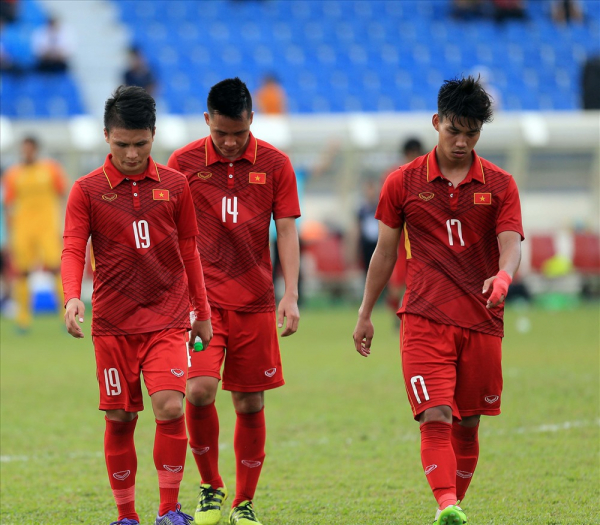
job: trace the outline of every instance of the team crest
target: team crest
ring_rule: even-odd
[[[110,193],[102,195],[102,199],[106,201],[111,202],[115,200],[118,196],[117,194],[113,193]]]
[[[423,192],[419,194],[419,196],[422,200],[427,201],[431,200],[434,196],[434,193],[430,192]]]
[[[209,179],[212,175],[212,173],[210,172],[198,172],[197,175],[200,179],[205,180]]]

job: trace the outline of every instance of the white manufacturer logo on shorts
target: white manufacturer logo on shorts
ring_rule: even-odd
[[[487,403],[492,404],[499,400],[499,396],[497,395],[489,395],[484,398]]]
[[[206,446],[208,447],[200,448],[201,449],[196,448],[192,448],[192,452],[197,455],[202,455],[206,453],[210,450],[210,447]]]
[[[255,468],[261,465],[262,464],[261,461],[245,460],[241,460],[241,463],[246,466],[250,468]]]
[[[183,371],[180,369],[171,369],[171,373],[177,377],[181,377],[184,375],[184,371]]]
[[[265,371],[265,375],[268,377],[273,377],[275,374],[277,370],[276,368],[272,368]]]
[[[163,465],[164,469],[173,473],[177,473],[182,471],[183,467],[184,466],[177,466]]]
[[[427,475],[431,473],[431,472],[437,468],[437,464],[433,464],[426,467],[424,473],[425,471],[425,475]]]
[[[473,475],[473,473],[459,470],[457,470],[456,473],[457,476],[466,479],[471,478]]]
[[[126,471],[121,471],[114,473],[113,472],[113,477],[118,480],[122,481],[126,479],[130,474],[130,470],[124,470]]]

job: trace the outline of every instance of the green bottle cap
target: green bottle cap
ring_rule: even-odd
[[[203,343],[200,341],[198,341],[194,343],[194,351],[197,352],[202,351],[203,349]]]

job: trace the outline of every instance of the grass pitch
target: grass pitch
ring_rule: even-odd
[[[412,419],[401,376],[398,340],[390,314],[383,309],[374,312],[375,334],[372,356],[365,360],[354,351],[351,337],[357,308],[304,310],[298,334],[281,342],[287,386],[266,394],[267,457],[255,501],[263,525],[294,525],[431,524],[436,505],[421,469],[418,426]],[[507,524],[582,525],[600,523],[599,412],[599,311],[596,305],[565,312],[507,310],[504,349],[505,382],[501,417],[482,419],[480,436],[481,450],[479,465],[464,503],[470,524]],[[17,336],[10,321],[1,320],[1,524],[108,524],[117,518],[102,454],[104,415],[97,410],[97,386],[89,326],[84,340],[71,339],[54,317],[39,317],[30,336]],[[157,479],[152,460],[154,423],[149,402],[138,423],[136,437],[138,452],[137,505],[143,525],[153,524],[158,504]],[[234,457],[232,449],[234,414],[228,392],[220,392],[217,403],[221,419],[221,471],[231,493],[234,488]],[[180,498],[185,512],[193,514],[198,480],[194,460],[189,452]]]

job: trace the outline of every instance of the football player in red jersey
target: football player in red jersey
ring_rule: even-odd
[[[245,84],[238,78],[222,80],[211,88],[207,101],[208,110],[204,115],[211,134],[174,152],[167,164],[187,176],[193,196],[199,228],[198,246],[203,262],[214,331],[214,336],[208,348],[191,356],[187,393],[186,417],[191,447],[201,476],[200,491],[195,517],[197,525],[216,525],[221,520],[221,507],[228,494],[218,468],[219,418],[214,404],[222,369],[223,389],[230,391],[237,416],[234,439],[236,462],[236,490],[229,518],[231,525],[250,525],[259,523],[252,504],[265,456],[265,440],[264,391],[284,385],[276,327],[283,327],[282,336],[289,336],[297,331],[299,319],[298,304],[299,242],[295,222],[300,213],[295,175],[289,157],[271,145],[254,137],[250,130],[253,117],[251,96]],[[286,290],[276,311],[269,243],[269,226],[272,215],[275,221],[278,247]]]
[[[111,151],[102,166],[76,181],[70,193],[66,212],[61,272],[66,303],[65,320],[68,332],[75,338],[85,337],[79,323],[83,322],[85,307],[80,297],[87,241],[91,235],[94,275],[92,330],[100,392],[100,410],[105,411],[106,427],[104,441],[105,458],[111,486],[118,511],[118,519],[112,525],[137,525],[140,520],[135,508],[135,483],[137,464],[134,435],[138,414],[143,408],[140,375],[142,371],[156,420],[154,460],[158,475],[160,502],[156,525],[189,525],[194,518],[182,512],[177,497],[183,474],[187,445],[183,405],[188,368],[187,333],[190,327],[189,304],[193,304],[196,320],[192,326],[190,346],[198,335],[206,345],[213,335],[201,264],[196,245],[197,228],[191,193],[186,178],[176,171],[156,163],[150,155],[154,138],[156,116],[154,99],[142,88],[121,86],[105,104],[104,134]]]
[[[444,82],[438,94],[438,110],[431,121],[439,136],[437,146],[430,152],[399,168],[387,178],[382,190],[376,216],[379,221],[378,243],[371,261],[362,302],[353,336],[356,350],[365,357],[370,354],[374,331],[370,313],[391,274],[396,260],[401,230],[405,230],[407,251],[407,289],[398,313],[401,319],[400,347],[405,385],[415,420],[420,423],[422,465],[438,505],[435,523],[441,525],[466,523],[466,516],[457,503],[463,499],[473,475],[479,454],[478,431],[480,415],[499,415],[502,389],[501,344],[503,333],[503,304],[508,288],[520,262],[523,232],[518,191],[512,175],[477,155],[474,149],[484,124],[492,118],[491,100],[477,79],[469,77]]]

